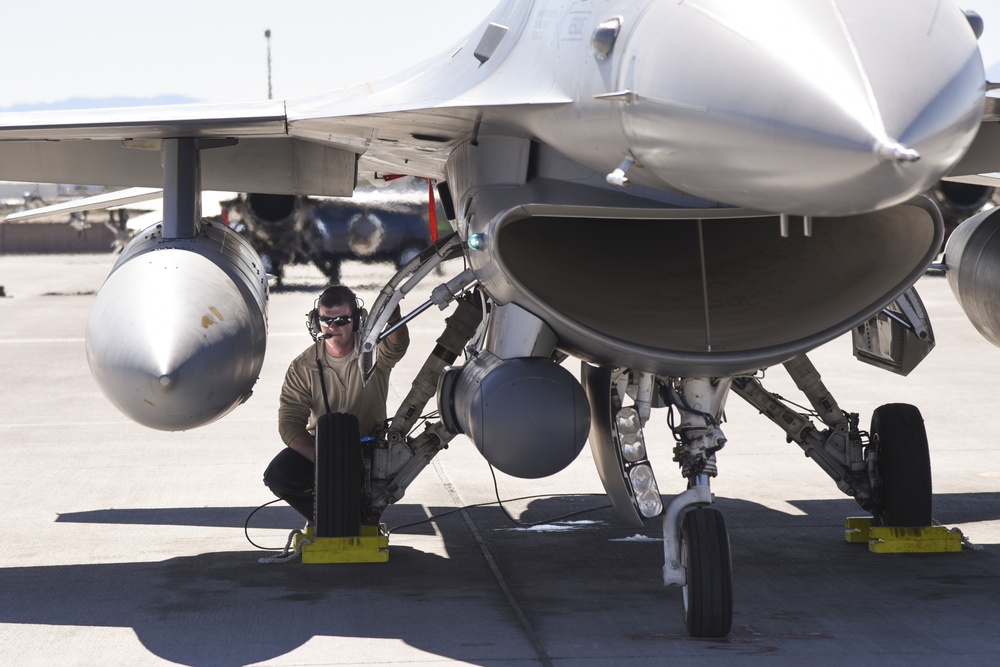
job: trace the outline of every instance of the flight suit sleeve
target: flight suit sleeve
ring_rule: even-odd
[[[312,390],[308,369],[293,361],[286,374],[279,400],[278,421],[278,429],[281,438],[286,445],[298,434],[308,429],[312,403]]]
[[[387,337],[379,342],[376,365],[384,368],[387,370],[391,369],[400,361],[407,351],[409,344],[409,338],[401,345],[393,344]]]

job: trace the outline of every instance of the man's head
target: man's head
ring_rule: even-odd
[[[360,303],[354,292],[349,288],[343,285],[334,285],[325,289],[318,299],[318,308],[330,308],[343,305],[349,306],[351,315],[355,326],[360,312]]]
[[[331,350],[349,351],[353,349],[354,343],[354,335],[358,322],[358,316],[360,312],[360,305],[356,296],[350,289],[342,285],[335,285],[324,290],[317,302],[317,316],[320,329]]]

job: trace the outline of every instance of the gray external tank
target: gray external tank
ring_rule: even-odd
[[[484,352],[462,367],[449,369],[442,378],[438,400],[445,426],[450,432],[467,434],[490,464],[506,474],[522,478],[538,478],[555,474],[570,464],[582,450],[590,431],[590,410],[587,398],[579,382],[564,368],[546,358],[530,357],[503,360],[488,352]]]
[[[978,214],[959,225],[949,238],[945,252],[945,260],[949,285],[966,314],[979,333],[995,345],[1000,346],[1000,208],[992,208]]]

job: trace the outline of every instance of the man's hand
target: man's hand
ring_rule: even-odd
[[[315,438],[307,431],[303,431],[295,436],[288,444],[289,447],[306,458],[310,461],[315,462]]]
[[[393,344],[398,346],[406,343],[409,339],[407,325],[402,325],[386,338]],[[401,316],[400,306],[397,303],[397,305],[387,321],[387,327],[400,320]]]

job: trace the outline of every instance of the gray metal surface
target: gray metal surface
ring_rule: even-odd
[[[588,451],[558,476],[522,481],[497,474],[501,497],[541,496],[506,503],[515,517],[546,523],[531,530],[512,526],[495,506],[474,507],[392,533],[389,563],[352,566],[260,565],[242,530],[248,512],[271,498],[260,482],[262,469],[281,445],[276,432],[277,395],[288,361],[310,342],[301,319],[324,283],[316,270],[295,266],[285,290],[272,295],[267,359],[252,398],[223,420],[195,432],[153,432],[128,421],[103,399],[87,372],[82,331],[95,293],[114,262],[110,255],[36,256],[0,256],[0,359],[1,527],[6,538],[0,554],[0,656],[8,665],[381,665],[731,664],[758,656],[769,665],[840,665],[863,656],[886,664],[993,664],[1000,645],[995,629],[1000,605],[1000,414],[993,407],[1000,382],[1000,353],[973,330],[940,277],[922,279],[917,287],[934,319],[938,348],[907,379],[854,362],[847,336],[810,355],[843,409],[859,411],[865,424],[876,405],[897,401],[916,403],[926,418],[935,475],[935,518],[983,546],[984,551],[942,555],[877,555],[843,541],[843,519],[860,511],[768,421],[735,397],[727,406],[727,437],[713,489],[730,528],[736,580],[734,630],[726,640],[691,640],[682,629],[679,591],[659,584],[663,557],[658,520],[643,530],[621,523],[610,508],[552,522],[563,513],[608,505]],[[460,436],[385,514],[392,527],[495,498],[490,472],[472,444]],[[393,375],[390,409],[401,399],[441,328],[436,308],[409,324],[413,347]],[[684,486],[669,455],[672,440],[657,410],[645,433],[663,493],[680,494]],[[253,517],[249,534],[256,542],[278,548],[300,521],[290,509],[266,508]],[[347,264],[344,278],[371,301],[393,269]],[[767,376],[776,391],[794,397],[794,383],[775,367]]]
[[[133,420],[152,428],[177,431],[202,426],[224,415],[250,397],[264,360],[267,329],[267,278],[250,243],[224,225],[203,221],[195,238],[163,238],[159,225],[140,234],[124,249],[97,296],[87,324],[86,347],[91,373],[109,400]]]
[[[293,171],[274,186],[298,193],[305,188],[345,188],[354,154],[362,156],[359,170],[441,177],[451,153],[476,133],[538,139],[595,173],[608,174],[628,155],[638,163],[626,176],[632,182],[780,213],[824,215],[853,214],[900,203],[930,187],[965,154],[984,113],[984,73],[974,34],[964,14],[954,4],[907,0],[871,4],[814,0],[772,0],[761,6],[713,0],[680,3],[619,0],[604,2],[505,0],[475,29],[431,63],[367,85],[281,103],[163,107],[146,114],[132,110],[109,110],[67,115],[13,115],[1,120],[0,138],[30,140],[16,149],[0,149],[0,177],[25,180],[47,170],[58,155],[64,183],[89,180],[70,176],[73,169],[111,180],[130,179],[126,163],[136,160],[116,140],[180,136],[245,137],[264,141],[263,154],[272,154]],[[258,174],[273,182],[282,171],[258,160],[239,161],[240,148],[222,150],[223,160],[211,189],[260,191],[234,183]],[[621,19],[621,31],[609,53],[594,50],[592,38],[606,21]],[[487,34],[498,37],[484,62],[476,53]],[[327,179],[313,178],[311,170],[322,170]],[[100,169],[90,164],[100,151]]]

